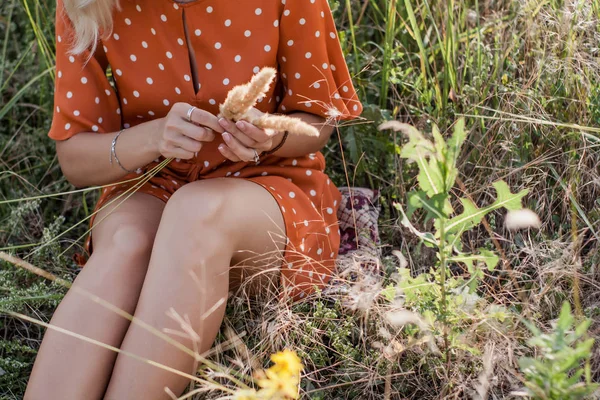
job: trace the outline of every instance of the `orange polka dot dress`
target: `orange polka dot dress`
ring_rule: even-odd
[[[265,113],[307,112],[338,121],[355,118],[362,112],[340,45],[333,18],[327,0],[199,0],[189,3],[177,3],[172,0],[122,0],[120,9],[114,11],[114,28],[109,37],[99,42],[94,54],[69,55],[74,29],[63,8],[62,0],[58,0],[56,20],[57,67],[53,121],[49,136],[56,140],[65,140],[80,132],[92,132],[115,135],[118,131],[166,115],[175,102],[185,102],[215,114],[231,88],[249,81],[260,68],[268,65],[279,70],[277,81],[256,107]],[[325,160],[320,152],[295,158],[284,158],[273,155],[263,156],[259,164],[229,161],[216,149],[224,140],[217,134],[217,139],[205,145],[194,159],[173,161],[137,190],[154,196],[166,202],[177,189],[192,181],[215,178],[245,179],[262,186],[279,204],[285,223],[284,237],[286,244],[281,271],[282,295],[298,301],[317,287],[324,287],[330,279],[340,243],[337,215],[341,194],[325,173]],[[103,190],[96,210],[133,187],[136,182],[116,184]],[[195,52],[197,80],[193,79],[189,50]],[[151,169],[165,159],[159,158],[137,172],[141,173]],[[86,248],[91,253],[91,243],[88,237]],[[131,173],[124,180],[137,176]]]

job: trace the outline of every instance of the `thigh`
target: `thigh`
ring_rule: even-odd
[[[233,250],[229,275],[231,291],[237,291],[242,284],[250,295],[259,292],[264,292],[265,288],[278,280],[286,236],[284,221],[278,204],[273,197],[263,186],[247,180],[231,178],[215,178],[189,183],[179,190],[169,201],[165,214],[167,218],[187,219],[186,224],[193,224],[190,230],[205,238],[208,233],[205,229],[219,229],[230,243],[220,244]],[[176,213],[170,213],[169,209],[174,209]]]

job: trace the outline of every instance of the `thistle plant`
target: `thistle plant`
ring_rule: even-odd
[[[524,322],[535,336],[529,339],[528,344],[538,349],[538,357],[534,358],[524,357],[519,360],[519,366],[525,377],[525,394],[535,399],[553,400],[582,399],[591,394],[598,388],[598,384],[592,384],[589,372],[589,361],[594,340],[593,338],[585,339],[586,333],[592,321],[585,320],[574,327],[574,320],[569,303],[565,302],[562,307],[560,315],[552,332],[544,333],[532,323]],[[587,368],[581,367],[585,361]],[[585,372],[585,381],[581,381]]]
[[[447,300],[449,296],[459,293],[464,296],[474,292],[483,275],[482,267],[492,271],[497,265],[500,259],[494,252],[484,249],[479,249],[472,252],[464,252],[461,240],[462,234],[480,224],[485,216],[491,212],[503,208],[510,212],[523,209],[521,201],[529,190],[523,190],[513,195],[507,184],[501,180],[492,184],[498,196],[494,202],[484,207],[479,207],[468,198],[453,198],[452,191],[458,175],[457,162],[462,145],[466,138],[464,118],[456,122],[452,137],[446,141],[436,126],[432,129],[433,142],[415,128],[407,124],[391,121],[378,126],[380,130],[391,129],[402,132],[408,137],[408,141],[401,150],[400,157],[416,162],[419,172],[417,177],[418,189],[407,194],[406,212],[400,204],[395,205],[403,217],[401,223],[422,240],[427,246],[435,248],[437,253],[436,267],[430,275],[438,283],[440,296],[433,299],[436,304],[432,307],[435,321],[441,323],[446,353],[446,361],[450,363],[450,353],[451,339],[448,332],[450,323],[455,324],[457,320],[448,317],[454,312],[449,307],[457,302]],[[409,220],[418,209],[425,213],[425,222],[433,219],[434,232],[420,232]],[[449,265],[461,263],[466,266],[471,276],[467,282],[461,282],[449,277]],[[462,204],[462,212],[458,215],[452,206],[458,201]]]

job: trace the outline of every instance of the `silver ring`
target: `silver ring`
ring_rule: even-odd
[[[254,152],[254,161],[257,165],[260,161],[260,158],[258,153],[256,149],[252,149]]]
[[[194,110],[198,108],[194,106],[193,106],[188,110],[187,115],[187,120],[190,122],[192,122],[192,120],[191,118]]]

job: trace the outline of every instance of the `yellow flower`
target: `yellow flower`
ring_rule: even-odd
[[[247,389],[245,390],[240,390],[236,392],[233,398],[235,400],[254,400],[259,399],[258,394],[255,389]]]
[[[261,395],[265,392],[270,394],[269,398],[276,394],[284,396],[287,398],[297,399],[299,395],[298,392],[298,385],[299,381],[298,377],[292,376],[288,373],[280,374],[270,368],[264,372],[267,378],[258,379],[258,385],[264,389],[260,391]]]
[[[299,357],[297,356],[295,352],[288,349],[285,349],[284,351],[276,353],[271,356],[271,360],[276,364],[269,369],[271,369],[278,373],[286,373],[290,375],[298,375],[304,368]]]

